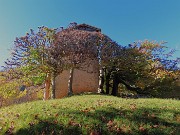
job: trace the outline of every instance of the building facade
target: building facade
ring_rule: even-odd
[[[99,85],[99,73],[98,60],[93,60],[87,66],[82,69],[74,69],[73,78],[72,89],[74,94],[86,92],[97,92]],[[55,84],[56,90],[55,92],[56,98],[60,98],[64,97],[68,95],[68,83],[70,74],[69,70],[66,70],[56,77]],[[73,29],[85,31],[94,32],[101,32],[101,29],[85,24],[81,24],[77,25],[78,24],[72,24]]]

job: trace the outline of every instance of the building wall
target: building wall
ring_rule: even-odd
[[[99,74],[97,64],[98,66],[97,62],[93,61],[88,66],[86,63],[86,68],[82,69],[84,70],[79,69],[75,69],[74,72],[73,79],[73,83],[72,87],[73,91],[74,94],[78,93],[87,92],[97,92],[98,88],[98,80]],[[56,77],[56,83],[55,81],[56,90],[55,92],[56,98],[60,98],[66,96],[67,96],[68,85],[69,75],[69,70],[64,70],[60,75]]]

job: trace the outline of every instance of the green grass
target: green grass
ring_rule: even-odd
[[[43,101],[39,101],[27,103],[0,108],[0,134],[11,134],[11,133],[19,135],[33,135],[46,134],[48,135],[53,134],[74,135],[87,134],[96,135],[100,134],[104,135],[119,134],[128,135],[132,134],[159,135],[168,135],[173,134],[177,135],[180,134],[180,101],[176,100],[164,99],[124,99],[116,97],[99,95],[80,95],[67,98],[55,100]]]

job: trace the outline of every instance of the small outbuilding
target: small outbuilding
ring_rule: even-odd
[[[79,69],[75,69],[74,71],[72,88],[74,94],[78,93],[87,92],[97,92],[99,85],[99,73],[98,60],[94,60],[90,62],[87,67],[83,68],[83,70]],[[70,76],[69,70],[66,70],[61,73],[61,74],[56,77],[55,84],[56,88],[55,92],[56,98],[60,98],[68,95],[68,86],[69,74]],[[78,24],[72,24],[74,25],[73,28],[74,29],[82,31],[95,32],[101,32],[101,29],[97,28],[96,27],[85,24],[81,24],[77,25]]]

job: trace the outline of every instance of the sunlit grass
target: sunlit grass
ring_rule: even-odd
[[[78,134],[76,135],[83,134],[135,134],[176,134],[180,133],[180,101],[176,100],[164,99],[124,99],[116,97],[99,95],[80,95],[67,98],[55,100],[43,101],[39,101],[27,103],[5,107],[0,109],[0,134],[11,133],[17,134],[19,135],[24,134],[28,135],[39,134]]]

